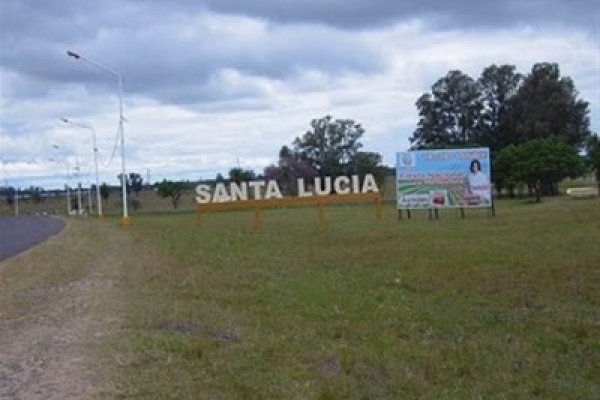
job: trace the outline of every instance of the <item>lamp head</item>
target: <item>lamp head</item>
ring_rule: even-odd
[[[81,57],[78,53],[68,50],[66,52],[68,56],[76,59],[80,59]]]

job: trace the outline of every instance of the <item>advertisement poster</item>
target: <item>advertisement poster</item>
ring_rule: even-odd
[[[396,175],[397,181],[397,209],[457,208],[468,207],[489,207],[491,203],[490,160],[488,148],[472,148],[468,149],[410,151],[397,153]]]

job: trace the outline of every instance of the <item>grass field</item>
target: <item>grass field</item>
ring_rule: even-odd
[[[318,228],[315,208],[273,210],[265,212],[263,230],[253,233],[251,212],[234,212],[208,215],[199,229],[191,213],[138,216],[127,232],[129,251],[135,259],[118,271],[126,322],[105,350],[120,355],[109,397],[156,399],[396,399],[400,398],[463,399],[590,399],[599,397],[600,349],[598,332],[600,320],[600,202],[559,199],[536,205],[519,201],[499,202],[497,219],[490,219],[484,211],[470,210],[462,221],[457,212],[442,212],[440,221],[428,221],[422,213],[413,220],[396,221],[394,208],[387,206],[382,221],[376,221],[370,206],[344,206],[327,208],[327,227]]]

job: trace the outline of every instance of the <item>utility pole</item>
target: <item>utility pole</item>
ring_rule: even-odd
[[[19,208],[18,204],[19,196],[19,188],[17,187],[15,191],[15,216],[19,216]]]

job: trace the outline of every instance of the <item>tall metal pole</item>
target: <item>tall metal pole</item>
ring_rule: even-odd
[[[71,214],[72,206],[71,208],[70,186],[70,169],[68,160],[65,156],[64,166],[65,164],[66,178],[66,185],[65,183],[66,197],[67,211],[66,215],[68,216]],[[52,148],[56,150],[57,150],[61,147],[53,143]],[[51,157],[52,158],[49,158],[50,161],[57,162],[57,160]]]
[[[67,176],[66,174],[67,182],[66,186],[67,202],[67,215],[70,216],[71,214],[72,207],[71,203],[70,188],[70,174],[69,165],[68,161],[65,161]]]
[[[93,204],[91,194],[91,182],[90,185],[87,191],[88,197],[88,205],[89,213],[92,214],[93,212]],[[89,174],[88,176],[88,184],[89,182]]]
[[[127,182],[127,178],[125,156],[124,123],[123,108],[122,77],[120,73],[114,69],[98,63],[82,56],[74,51],[67,50],[67,55],[75,59],[84,61],[91,65],[112,75],[117,78],[117,82],[119,101],[119,130],[121,149],[121,163],[122,169],[121,173],[122,199],[123,209],[122,224],[126,226],[130,224],[130,218],[128,214],[127,197],[127,192],[126,188]]]
[[[77,191],[78,195],[78,215],[81,215],[82,205],[81,186],[81,174],[78,157],[76,160],[77,163],[76,166],[77,175],[78,187]]]
[[[19,208],[18,204],[19,196],[19,188],[17,187],[15,191],[15,216],[19,216]]]
[[[92,141],[94,156],[95,171],[96,189],[96,198],[98,213],[98,215],[101,219],[103,215],[102,205],[99,188],[100,188],[99,177],[98,156],[97,137],[96,132],[92,125],[87,123],[81,123],[70,120],[66,118],[60,118],[63,122],[77,126],[82,128],[89,129],[92,133]]]
[[[94,129],[92,127],[93,141],[94,154],[95,172],[96,188],[95,186],[98,215],[101,219],[103,217],[103,213],[101,200],[100,193],[99,172],[98,165],[98,151],[96,139],[96,134]]]
[[[127,184],[127,176],[126,169],[125,152],[124,129],[123,118],[124,120],[123,111],[122,86],[122,78],[120,74],[116,74],[118,81],[119,102],[120,106],[120,111],[119,126],[121,146],[121,153],[122,175],[122,190],[123,210],[123,214],[122,221],[123,225],[130,225],[130,220],[128,214],[127,196],[127,192],[126,188]]]

